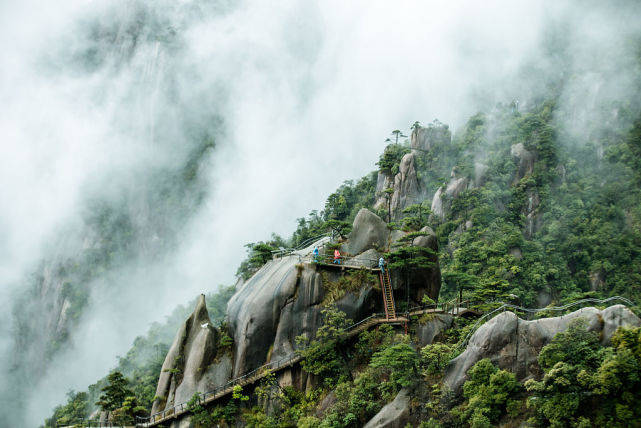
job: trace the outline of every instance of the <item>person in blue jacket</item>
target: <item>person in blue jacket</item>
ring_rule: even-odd
[[[318,247],[315,247],[313,251],[314,261],[316,263],[318,263],[319,251]]]
[[[385,261],[383,257],[381,256],[379,260],[379,268],[381,269],[381,273],[384,273],[384,269]]]

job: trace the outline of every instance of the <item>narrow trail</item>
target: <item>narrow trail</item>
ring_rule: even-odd
[[[390,313],[376,313],[348,327],[345,333],[345,338],[351,338],[368,329],[384,324],[404,324],[409,322],[411,317],[427,314],[448,314],[456,317],[465,316],[469,314],[480,315],[480,313],[470,308],[469,302],[459,302],[454,306],[451,301],[438,306],[434,305],[430,307],[418,308],[398,317],[394,310],[394,317],[389,317]],[[226,384],[215,389],[201,394],[199,404],[208,405],[231,394],[236,385],[243,386],[255,384],[270,373],[275,373],[293,366],[301,361],[302,357],[295,355],[288,358],[266,364],[241,376],[231,380]],[[499,307],[481,316],[473,326],[468,335],[461,344],[462,347],[468,342],[471,336],[482,323],[494,314],[508,310],[533,314],[541,312],[561,312],[576,306],[587,304],[605,304],[617,301],[631,308],[635,304],[628,299],[620,296],[614,296],[606,299],[582,299],[562,306],[533,309],[506,303],[502,303]],[[177,418],[189,411],[187,403],[180,403],[171,408],[139,420],[138,427],[152,427]],[[384,299],[386,304],[388,299]]]

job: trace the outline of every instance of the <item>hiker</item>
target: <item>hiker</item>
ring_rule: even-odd
[[[384,273],[384,269],[385,261],[383,257],[381,256],[379,260],[379,268],[381,269],[381,273]]]
[[[316,263],[318,263],[319,251],[318,247],[315,247],[313,251],[314,261]]]
[[[341,259],[341,257],[340,253],[338,249],[335,249],[334,252],[334,263],[337,264],[341,264],[340,257]]]

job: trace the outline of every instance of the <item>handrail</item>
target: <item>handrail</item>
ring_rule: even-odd
[[[219,386],[213,390],[202,393],[196,392],[199,397],[199,402],[205,400],[209,397],[223,396],[232,391],[234,386],[241,384],[242,380],[249,378],[261,371],[265,371],[269,370],[276,371],[282,368],[290,365],[302,359],[302,356],[294,354],[283,358],[274,362],[267,363],[261,366],[231,380],[224,384]],[[137,417],[141,423],[155,423],[161,421],[168,415],[177,414],[176,409],[180,408],[181,413],[188,402],[184,402],[175,405],[170,408],[153,414],[148,417]],[[380,318],[385,314],[375,313],[345,328],[344,334],[348,335],[362,325],[374,319]],[[301,348],[300,351],[307,348]],[[159,419],[156,417],[162,415]],[[264,376],[260,376],[257,380]]]
[[[510,309],[533,314],[546,311],[554,311],[558,312],[566,310],[571,307],[586,303],[594,303],[601,304],[616,300],[621,301],[630,306],[634,306],[633,302],[626,298],[621,296],[613,296],[605,299],[589,298],[583,299],[560,306],[556,306],[532,309],[534,308],[526,308],[512,304],[504,303],[497,308],[480,317],[473,326],[464,340],[459,344],[458,349],[467,344],[472,335],[476,330],[484,319],[500,311],[504,311],[509,308]]]
[[[291,254],[296,251],[299,251],[322,239],[326,237],[331,237],[334,235],[330,233],[324,233],[326,234],[319,235],[315,237],[309,238],[302,242],[296,247],[283,248],[276,250],[272,250],[272,257],[280,257]]]
[[[289,366],[303,359],[300,355],[294,354],[276,361],[267,363],[242,375],[230,380],[226,383],[217,387],[213,390],[202,393],[198,392],[199,402],[206,401],[209,396],[212,401],[233,391],[233,386],[252,383],[263,377],[268,370],[276,371],[284,367]],[[501,306],[483,315],[477,320],[464,340],[459,344],[458,349],[465,345],[482,322],[490,316],[502,310],[511,309],[524,312],[535,313],[546,311],[562,311],[574,306],[585,303],[594,303],[601,304],[616,300],[621,301],[630,306],[634,306],[633,302],[626,298],[619,296],[613,296],[605,299],[587,298],[560,306],[547,307],[535,309],[522,307],[512,304],[500,302]],[[184,412],[188,403],[184,402],[175,405],[171,408],[156,413],[144,418],[138,417],[141,424],[150,423],[154,424],[163,420],[168,416]],[[379,323],[396,320],[387,319],[384,313],[375,313],[345,328],[344,334],[348,336],[359,327],[376,318]],[[405,313],[409,316],[433,307],[437,311],[439,304],[434,305],[425,305],[418,311],[413,310],[420,307],[411,308]],[[242,383],[242,381],[255,375],[262,371],[259,376],[251,382]],[[455,300],[442,303],[443,312]],[[459,303],[473,303],[478,302],[468,300]],[[303,347],[296,351],[307,349]]]

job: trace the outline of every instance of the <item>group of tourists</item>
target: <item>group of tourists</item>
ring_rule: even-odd
[[[341,254],[339,250],[335,248],[334,253],[333,263],[336,264],[341,264]],[[319,251],[318,247],[315,247],[313,251],[313,255],[314,261],[315,263],[319,263]],[[384,273],[385,259],[381,256],[379,260],[379,262],[378,266],[382,273]]]

